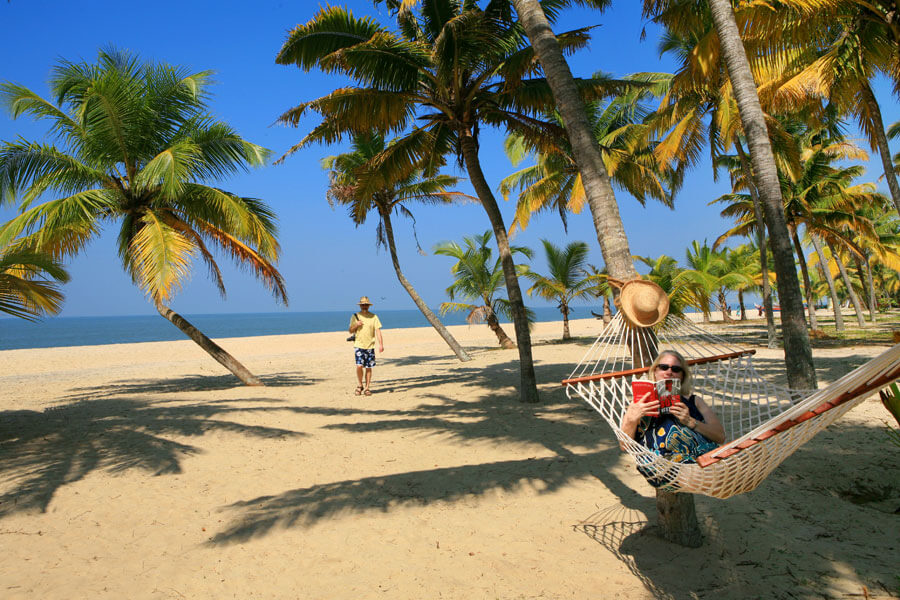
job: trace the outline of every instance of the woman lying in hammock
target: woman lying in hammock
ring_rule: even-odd
[[[680,380],[681,401],[671,405],[669,414],[659,414],[660,404],[658,400],[648,401],[649,393],[633,402],[624,413],[620,428],[624,434],[637,440],[654,452],[674,462],[695,463],[697,457],[715,448],[725,440],[724,428],[714,412],[699,398],[692,393],[691,378],[686,362],[681,354],[672,350],[664,350],[657,357],[648,371],[649,378],[654,381],[676,378]]]

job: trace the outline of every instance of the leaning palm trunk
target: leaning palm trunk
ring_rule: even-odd
[[[250,386],[260,386],[264,385],[261,381],[232,356],[181,316],[160,302],[155,307],[161,315],[172,323],[196,343],[213,358],[231,372],[244,384]]]
[[[875,137],[875,141],[883,167],[884,176],[887,182],[895,208],[900,215],[900,184],[898,184],[886,134],[884,129],[883,120],[879,104],[869,84],[865,83],[860,90],[863,100],[867,107],[870,116],[870,128]]]
[[[487,325],[494,333],[497,336],[499,345],[505,349],[511,349],[516,347],[516,343],[508,336],[501,326],[498,319],[493,311],[489,309],[486,319]]]
[[[612,186],[587,116],[582,98],[579,93],[570,69],[538,0],[513,0],[520,23],[525,30],[540,62],[562,118],[582,180],[602,255],[610,276],[625,281],[640,277],[634,267],[631,253]]]
[[[481,169],[476,141],[469,131],[460,132],[460,142],[470,181],[489,218],[497,244],[505,279],[507,294],[511,307],[520,362],[520,401],[527,403],[539,403],[532,353],[530,333],[522,296],[505,226],[499,208]]]
[[[836,331],[844,331],[844,322],[839,300],[837,296],[836,287],[827,262],[824,254],[816,236],[810,236],[814,248],[817,254],[820,266],[828,287],[835,319],[835,325]]]
[[[459,360],[465,362],[471,360],[471,358],[429,308],[403,274],[400,267],[396,249],[389,211],[382,211],[381,217],[384,224],[385,235],[394,268],[399,281],[427,320],[435,329],[457,356]]]
[[[590,208],[602,255],[611,276],[624,281],[640,277],[634,267],[631,253],[611,184],[586,114],[583,100],[579,94],[570,70],[538,0],[512,0],[520,21],[542,66],[564,123]],[[673,494],[657,491],[658,520],[664,537],[688,546],[697,546],[701,537],[696,517],[692,496],[684,494]],[[604,317],[610,313],[604,309]]]
[[[801,242],[795,228],[792,231],[792,235],[795,249],[802,276],[804,281],[804,287],[806,292],[807,302],[809,309],[809,319],[810,327],[813,331],[818,329],[817,317],[814,309],[813,298],[813,293],[811,281],[809,274],[808,265],[803,250]]]
[[[765,224],[759,197],[748,158],[739,140],[735,139],[735,145],[747,183],[753,205],[756,227],[757,244],[759,249],[762,284],[762,299],[767,325],[767,347],[773,349],[777,347],[777,334],[774,319],[774,314],[771,289],[768,273],[767,243],[765,231]]]
[[[757,89],[729,0],[709,0],[710,9],[740,114],[741,121],[748,143],[757,189],[763,202],[765,218],[769,230],[775,264],[780,300],[785,362],[789,386],[796,389],[813,389],[817,387],[809,336],[803,312],[803,302],[784,214],[783,203],[776,166],[764,117],[757,93]]]
[[[827,245],[837,266],[855,311],[858,324],[860,328],[866,327],[865,319],[860,301],[853,287],[845,266],[837,253],[835,248],[830,242],[826,242]]]

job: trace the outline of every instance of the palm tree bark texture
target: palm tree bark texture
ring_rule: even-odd
[[[568,65],[539,3],[535,0],[513,0],[520,22],[525,30],[540,61],[561,113],[583,181],[603,257],[610,276],[624,281],[638,277],[611,184],[590,127],[584,107]],[[692,496],[657,491],[658,518],[663,537],[689,547],[698,546],[701,539]]]
[[[757,189],[761,197],[773,253],[779,293],[786,369],[789,386],[796,389],[813,389],[817,387],[816,378],[800,288],[783,209],[783,200],[764,116],[758,98],[757,89],[735,19],[730,0],[709,0],[710,9],[738,106],[743,127],[747,138]]]
[[[539,398],[535,384],[536,379],[532,354],[530,333],[524,307],[523,298],[510,248],[509,240],[499,207],[481,168],[475,139],[468,130],[459,132],[464,160],[471,183],[489,218],[501,258],[508,296],[513,311],[515,332],[520,361],[520,400],[527,403],[537,403]]]
[[[563,120],[582,179],[602,255],[610,276],[624,281],[640,277],[634,266],[631,252],[611,183],[589,123],[582,98],[578,91],[574,78],[544,12],[537,0],[513,0],[516,11],[543,69]]]
[[[403,273],[400,266],[395,243],[390,211],[379,209],[385,231],[385,235],[395,272],[399,281],[421,312],[462,362],[470,361],[471,358],[430,309]]]

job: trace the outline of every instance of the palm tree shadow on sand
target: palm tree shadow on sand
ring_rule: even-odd
[[[102,470],[113,472],[137,469],[156,475],[180,473],[182,459],[200,452],[195,446],[170,439],[174,436],[191,437],[213,432],[229,432],[264,438],[299,437],[308,434],[285,429],[247,425],[225,418],[230,414],[288,409],[281,405],[252,406],[225,401],[192,403],[174,402],[162,403],[122,397],[111,399],[81,400],[42,411],[5,411],[0,414],[0,472],[5,473],[0,495],[0,517],[20,512],[45,511],[59,487],[82,479],[93,471]]]
[[[115,397],[132,394],[181,393],[218,391],[245,387],[234,375],[191,375],[171,378],[127,380],[96,386],[73,388],[73,392],[67,396],[67,400],[82,400]],[[316,385],[321,380],[294,373],[275,373],[258,377],[268,387],[292,387]]]
[[[655,598],[690,598],[693,593],[745,598],[768,596],[767,590],[781,590],[774,597],[792,598],[789,589],[820,596],[826,584],[809,584],[809,573],[835,574],[835,565],[845,565],[872,588],[891,585],[894,567],[890,551],[874,561],[866,544],[877,542],[880,548],[890,548],[896,516],[883,506],[900,506],[900,482],[885,483],[882,469],[887,442],[872,444],[873,428],[843,423],[819,435],[787,461],[756,491],[724,502],[698,496],[698,510],[707,543],[700,549],[686,549],[661,540],[647,521],[656,521],[654,500],[628,486],[614,467],[622,455],[601,418],[579,401],[567,399],[561,391],[546,393],[543,405],[521,405],[509,389],[517,375],[508,363],[477,373],[464,366],[463,389],[483,388],[477,398],[469,392],[453,397],[417,392],[423,403],[409,409],[374,408],[333,411],[338,419],[323,427],[358,434],[393,431],[402,436],[457,438],[461,443],[481,442],[522,445],[526,454],[530,445],[551,450],[551,456],[524,456],[510,460],[420,470],[337,481],[243,500],[221,508],[230,519],[207,543],[212,546],[230,545],[264,537],[277,529],[304,528],[326,521],[400,508],[459,502],[499,490],[514,492],[528,486],[548,495],[582,478],[593,477],[619,499],[614,506],[576,522],[572,529],[589,536],[627,566]],[[568,365],[538,364],[541,381],[557,381],[567,375]],[[787,565],[767,582],[754,577],[756,567],[782,559]],[[846,357],[816,361],[821,371],[831,377],[846,369]],[[834,543],[824,555],[808,540],[834,535]],[[760,359],[762,371],[784,370],[779,359]],[[869,524],[838,537],[833,534],[853,522]],[[890,456],[892,472],[900,472],[900,457]],[[859,455],[852,465],[841,462],[850,453]],[[293,407],[293,411],[319,411],[317,407]],[[821,478],[823,463],[829,465],[829,477]],[[790,564],[803,565],[805,572],[791,571]],[[827,505],[829,510],[815,510],[816,505]],[[414,389],[426,382],[412,382]]]

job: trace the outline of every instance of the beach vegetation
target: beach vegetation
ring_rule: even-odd
[[[475,200],[465,194],[447,190],[458,182],[457,178],[448,175],[436,174],[428,176],[421,170],[415,170],[403,176],[396,173],[381,174],[380,160],[387,147],[383,136],[376,133],[354,135],[351,151],[323,159],[322,166],[329,171],[329,185],[326,196],[331,205],[345,207],[350,217],[357,226],[363,224],[372,211],[379,217],[376,232],[376,245],[388,249],[397,278],[421,312],[461,361],[469,361],[470,357],[427,305],[401,270],[394,234],[392,215],[399,214],[414,220],[411,212],[407,205],[411,203],[446,204],[464,199]],[[378,181],[377,187],[373,188],[364,183],[373,179]]]
[[[486,323],[497,337],[500,346],[507,349],[514,348],[517,344],[506,333],[500,325],[499,316],[512,320],[512,307],[509,299],[499,295],[507,288],[500,257],[494,258],[490,242],[493,235],[489,230],[480,235],[466,236],[461,245],[455,242],[444,242],[435,246],[433,253],[457,259],[450,269],[455,281],[445,290],[452,301],[440,304],[441,315],[451,312],[468,312],[467,319],[468,323]],[[510,246],[510,251],[514,254],[520,254],[530,259],[533,253],[528,247]],[[525,275],[528,271],[527,265],[516,265],[517,275]],[[527,316],[530,323],[536,319],[529,310]],[[453,302],[457,298],[467,299],[471,302]]]
[[[61,285],[69,281],[69,275],[61,263],[48,253],[37,251],[24,245],[11,245],[0,250],[0,312],[30,321],[34,321],[46,315],[58,314],[62,308],[64,300]]]
[[[182,67],[144,61],[126,51],[101,49],[95,63],[61,60],[51,72],[49,100],[23,86],[8,82],[0,85],[0,101],[14,118],[29,116],[48,125],[54,143],[20,140],[4,142],[0,150],[0,197],[4,203],[17,203],[20,213],[0,228],[0,248],[17,240],[62,260],[81,253],[107,224],[118,227],[117,249],[123,268],[159,312],[247,385],[261,385],[260,380],[229,354],[167,305],[190,277],[195,259],[203,262],[222,296],[226,291],[217,256],[224,254],[258,278],[280,302],[288,302],[283,279],[275,266],[279,250],[275,214],[262,200],[230,193],[211,184],[226,176],[265,164],[269,151],[245,140],[229,125],[214,118],[208,111],[210,71],[191,72]]]
[[[732,251],[728,248],[717,250],[712,249],[705,240],[702,244],[695,240],[685,253],[688,266],[675,277],[675,282],[685,286],[689,304],[701,312],[705,323],[710,322],[710,305],[714,297],[726,323],[732,321],[726,293],[731,290],[745,289],[754,286],[755,282],[750,272],[737,270],[731,256]]]
[[[586,267],[589,248],[587,244],[580,241],[573,242],[561,249],[548,240],[542,240],[547,263],[548,275],[542,275],[530,269],[523,274],[533,285],[525,292],[531,295],[536,295],[546,300],[555,301],[563,319],[563,327],[562,340],[572,339],[569,328],[569,315],[572,310],[571,303],[575,300],[583,300],[596,296],[596,289],[601,280],[605,281],[605,277],[586,274]]]
[[[687,307],[691,305],[692,296],[687,282],[677,276],[685,270],[677,264],[677,260],[664,254],[656,258],[639,256],[635,258],[651,269],[644,277],[660,286],[666,293],[669,299],[669,314],[676,316],[683,317]]]

